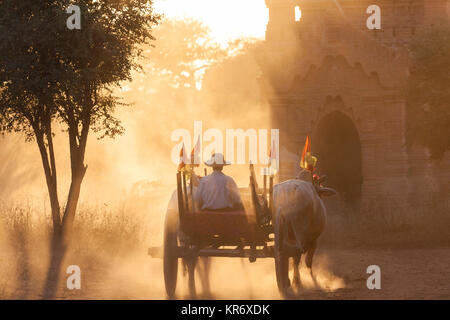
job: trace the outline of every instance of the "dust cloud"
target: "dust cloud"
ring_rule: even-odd
[[[261,72],[259,56],[265,43],[254,39],[242,39],[232,42],[225,48],[212,39],[207,28],[195,20],[164,20],[155,33],[155,47],[144,47],[146,59],[142,61],[143,71],[134,73],[132,82],[126,83],[116,92],[128,106],[116,110],[126,133],[114,139],[98,140],[94,133],[89,136],[85,163],[89,166],[84,180],[75,222],[75,241],[64,259],[57,299],[165,299],[162,261],[147,256],[148,246],[161,246],[164,217],[169,200],[175,187],[176,164],[171,161],[171,150],[180,142],[170,141],[173,130],[184,128],[193,133],[194,120],[202,121],[204,131],[213,127],[225,134],[225,129],[271,129],[271,111],[259,83]],[[450,262],[449,251],[444,249],[409,251],[391,251],[393,244],[402,242],[423,244],[425,239],[435,238],[433,243],[448,243],[448,222],[424,228],[432,222],[448,221],[448,210],[426,210],[417,232],[403,223],[399,224],[387,219],[396,212],[375,210],[361,218],[346,213],[330,215],[326,232],[321,239],[311,275],[305,267],[301,268],[301,288],[297,298],[340,298],[344,299],[383,298],[449,298],[448,287],[434,285],[449,283],[447,267]],[[41,299],[49,258],[49,236],[51,232],[50,206],[38,149],[34,142],[26,143],[20,134],[10,134],[0,138],[0,298]],[[273,259],[260,259],[251,265],[247,259],[212,259],[211,274],[212,298],[229,299],[279,299]],[[70,181],[70,165],[64,128],[55,125],[55,141],[60,201],[64,203]],[[366,268],[375,262],[379,264],[392,285],[380,293],[369,292],[365,286]],[[82,271],[82,290],[69,291],[65,286],[65,267],[78,264]],[[233,165],[225,169],[226,173],[233,176],[240,186],[248,186],[248,165]],[[179,298],[188,298],[186,280],[181,276],[177,291]],[[382,247],[381,251],[360,249],[368,245]],[[199,298],[205,297],[199,284]],[[204,174],[202,165],[196,173]],[[434,272],[422,272],[432,267]],[[287,53],[289,60],[296,55]]]
[[[171,141],[171,133],[176,129],[185,128],[193,133],[194,120],[203,121],[203,132],[210,128],[217,128],[225,134],[225,129],[270,129],[270,113],[266,101],[261,101],[258,80],[261,72],[256,61],[256,54],[261,43],[254,39],[242,39],[231,42],[227,48],[211,39],[208,29],[198,21],[166,19],[155,31],[155,46],[146,46],[142,72],[134,73],[132,82],[124,84],[116,93],[127,106],[116,111],[126,131],[124,135],[111,139],[98,140],[93,132],[89,138],[85,162],[88,168],[83,184],[75,224],[76,241],[64,261],[65,266],[73,264],[79,265],[84,275],[83,291],[75,295],[64,290],[64,269],[58,298],[89,296],[99,298],[165,298],[161,260],[152,260],[146,253],[148,246],[161,246],[164,216],[169,199],[175,187],[176,164],[171,162],[171,151],[180,141]],[[51,228],[50,207],[39,153],[34,141],[28,142],[19,133],[0,137],[0,229],[0,249],[3,253],[0,262],[0,298],[39,298],[47,268]],[[65,202],[70,180],[70,164],[64,128],[55,123],[55,149],[58,172],[58,190],[61,201]],[[237,165],[227,171],[243,186],[248,186],[248,169],[246,165]],[[136,284],[132,291],[126,291],[127,282]],[[203,166],[196,172],[203,174]]]
[[[148,246],[161,246],[164,216],[175,185],[176,164],[171,161],[171,151],[179,142],[171,141],[171,133],[176,129],[185,128],[193,133],[194,120],[202,120],[204,130],[215,127],[225,134],[225,129],[271,129],[271,111],[258,82],[261,74],[258,58],[263,42],[253,39],[242,39],[232,42],[225,48],[211,39],[207,28],[196,20],[165,20],[155,32],[155,47],[144,48],[146,59],[142,61],[143,71],[134,73],[132,82],[123,84],[122,89],[116,92],[128,106],[118,109],[117,115],[125,129],[125,134],[114,139],[99,139],[92,133],[89,139],[85,163],[89,166],[85,178],[75,221],[75,242],[65,257],[57,299],[165,299],[162,260],[150,258],[147,254]],[[41,298],[49,256],[49,236],[51,232],[50,207],[39,153],[34,142],[25,143],[21,134],[0,137],[0,268],[0,298],[17,298],[30,299]],[[280,299],[277,289],[273,259],[259,259],[252,265],[246,259],[212,259],[211,285],[213,298],[232,299]],[[365,290],[360,281],[365,275],[355,270],[350,278],[344,277],[345,272],[336,267],[335,261],[340,257],[329,257],[328,253],[318,252],[311,276],[302,266],[301,275],[303,289],[298,297],[336,297],[348,288],[350,283],[356,283]],[[64,203],[70,181],[70,165],[64,128],[55,126],[55,142],[60,200]],[[79,265],[82,271],[82,290],[68,291],[65,287],[65,268],[70,265]],[[233,176],[240,186],[248,186],[248,165],[234,165],[225,169],[226,173]],[[356,250],[341,265],[350,268],[361,260]],[[188,298],[185,278],[179,278],[179,298]],[[329,236],[342,233],[333,229],[326,240],[331,243],[336,239]],[[202,165],[196,173],[204,174]]]

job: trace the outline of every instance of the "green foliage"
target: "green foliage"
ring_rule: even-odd
[[[438,159],[443,157],[446,151],[450,149],[450,22],[442,22],[431,27],[421,35],[411,46],[412,60],[411,73],[407,90],[407,140],[408,144],[418,143],[428,148],[433,159]]]

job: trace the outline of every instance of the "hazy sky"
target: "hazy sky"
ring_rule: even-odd
[[[265,35],[265,31],[268,18],[268,11],[264,0],[168,0],[155,0],[155,5],[156,9],[159,13],[163,13],[168,17],[188,17],[197,19],[203,21],[212,30],[212,36],[220,42],[226,42],[227,40],[242,37],[255,37],[263,39]]]

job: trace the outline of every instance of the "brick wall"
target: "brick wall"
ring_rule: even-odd
[[[408,53],[405,47],[422,29],[443,17],[448,17],[449,0],[339,0],[340,8],[331,0],[265,0],[271,14],[267,28],[265,49],[260,53],[259,61],[262,71],[261,86],[272,105],[273,121],[272,127],[280,128],[281,148],[285,150],[285,160],[281,154],[280,180],[295,176],[297,169],[295,156],[301,149],[307,134],[314,135],[315,129],[323,117],[333,111],[341,112],[349,117],[357,129],[361,143],[363,180],[362,189],[362,209],[376,199],[395,200],[398,206],[406,208],[411,200],[427,193],[447,195],[450,190],[450,156],[439,163],[430,163],[426,149],[406,150],[404,133],[405,125],[405,102],[403,90],[408,74]],[[371,3],[381,6],[382,30],[367,30],[366,25],[366,9]],[[294,7],[299,5],[303,15],[299,23],[294,20]]]

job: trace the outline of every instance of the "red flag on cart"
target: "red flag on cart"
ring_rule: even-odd
[[[180,171],[184,169],[185,165],[185,150],[184,141],[181,149],[180,152],[180,160],[178,168],[178,171]]]
[[[307,168],[306,159],[306,155],[311,149],[311,142],[309,136],[307,136],[304,147],[302,153],[300,164],[300,168],[301,167],[305,169]]]
[[[191,153],[191,162],[192,166],[197,167],[200,165],[199,154],[200,156],[200,134],[199,136],[196,143],[196,144],[192,150]]]
[[[306,139],[304,148],[303,149],[300,163],[300,167],[304,169],[313,172],[317,162],[317,158],[311,155],[311,140],[309,136],[309,134]]]
[[[277,148],[275,140],[273,140],[271,146],[271,148],[269,154],[270,160],[274,160],[277,159]]]
[[[270,147],[268,157],[269,155],[269,162],[268,166],[271,170],[271,174],[276,174],[278,169],[277,156],[278,158],[277,152],[277,148],[275,140],[272,140],[271,146]]]

